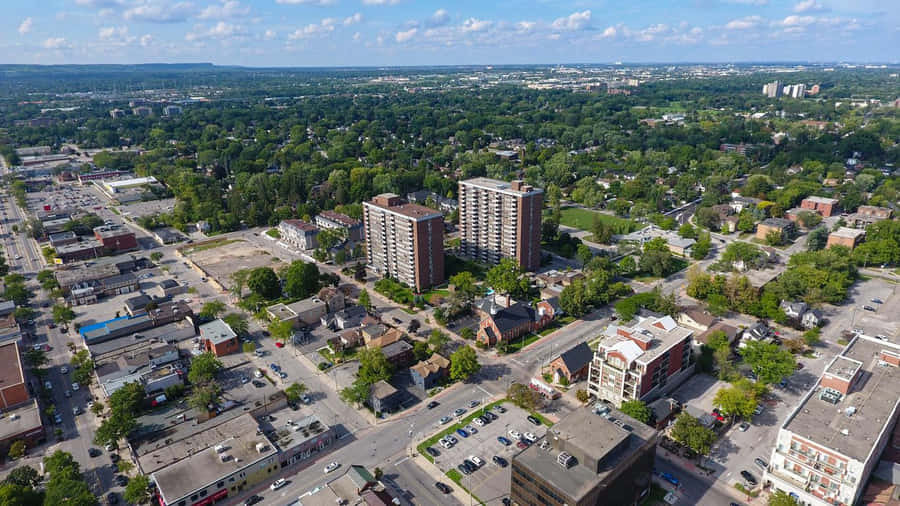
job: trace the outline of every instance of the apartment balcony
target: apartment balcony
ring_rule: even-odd
[[[778,469],[772,470],[770,465],[770,469],[767,475],[770,478],[774,479],[776,481],[780,481],[789,487],[793,487],[805,491],[809,491],[810,485],[810,480],[802,477],[783,469]]]

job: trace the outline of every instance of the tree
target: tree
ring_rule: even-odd
[[[351,386],[342,389],[339,395],[344,402],[352,403],[358,406],[366,402],[369,396],[371,388],[371,384],[365,382],[358,378]]]
[[[371,302],[368,290],[364,289],[360,291],[358,298],[358,304],[364,308],[368,313],[371,309]]]
[[[783,243],[783,235],[781,231],[777,230],[770,230],[765,237],[765,243],[770,246],[777,246]]]
[[[576,398],[579,402],[583,403],[587,403],[590,398],[590,396],[587,390],[583,389],[578,389],[576,392]]]
[[[24,440],[15,440],[10,446],[9,450],[8,455],[10,459],[17,459],[23,457],[25,454],[26,446]]]
[[[134,467],[133,463],[127,460],[121,460],[116,463],[116,466],[119,472],[125,474],[129,473]]]
[[[433,329],[427,341],[429,346],[434,353],[442,353],[444,349],[450,341],[450,338],[444,333],[437,329]]]
[[[53,306],[52,311],[54,322],[60,325],[66,325],[70,322],[74,320],[76,315],[73,310],[69,307],[65,305],[58,304]]]
[[[535,411],[541,404],[541,394],[525,385],[520,383],[512,383],[508,388],[507,393],[507,397],[517,406],[528,411]]]
[[[458,295],[464,306],[470,305],[479,294],[481,291],[477,285],[475,276],[469,271],[464,271],[450,277],[449,282],[454,288],[454,293]]]
[[[91,405],[90,409],[91,411],[94,415],[99,417],[103,412],[105,408],[104,404],[98,401],[95,401],[93,405]]]
[[[786,350],[781,349],[777,344],[760,341],[749,341],[740,352],[745,362],[750,366],[760,382],[767,384],[777,383],[794,372],[796,364],[793,356]]]
[[[712,231],[717,231],[721,230],[720,218],[718,213],[710,207],[700,207],[695,214],[695,220],[698,225]]]
[[[591,229],[593,233],[593,241],[602,244],[610,244],[614,234],[614,230],[610,224],[598,214],[593,217],[592,227]]]
[[[634,257],[629,255],[624,257],[618,264],[618,269],[621,274],[626,276],[631,274],[636,271],[637,267]]]
[[[286,295],[299,298],[307,298],[317,293],[320,287],[320,272],[315,264],[303,262],[298,260],[291,263],[284,271],[282,276],[285,282],[284,286]]]
[[[65,479],[57,480],[51,479],[46,488],[44,504],[65,504],[68,506],[96,506],[98,501],[91,491],[87,484],[79,477],[76,479]]]
[[[583,267],[593,258],[593,253],[589,247],[585,243],[580,243],[576,249],[576,256]]]
[[[451,364],[450,373],[450,378],[455,381],[464,381],[481,370],[481,366],[477,360],[476,351],[469,346],[465,345],[460,347],[450,355]]]
[[[662,277],[672,268],[672,255],[664,239],[657,237],[645,243],[643,249],[639,262],[640,270],[651,273],[656,277]]]
[[[149,484],[149,478],[145,475],[138,475],[138,476],[131,478],[125,488],[123,496],[126,502],[133,504],[143,504],[150,501]]]
[[[264,300],[272,300],[281,297],[281,287],[279,279],[273,270],[268,267],[259,267],[250,271],[247,281],[247,286],[253,294],[257,295]]]
[[[11,483],[25,487],[35,487],[42,479],[37,470],[28,465],[22,465],[12,470],[3,482],[6,483]],[[1,501],[0,504],[4,504]]]
[[[189,381],[195,385],[200,385],[212,382],[219,370],[224,366],[212,352],[206,352],[195,356],[192,358],[188,376]]]
[[[150,258],[154,263],[158,263],[162,259],[163,255],[160,251],[155,251],[150,254]]]
[[[820,337],[821,333],[821,329],[817,327],[805,331],[802,337],[805,344],[810,347],[818,345],[821,341]]]
[[[293,325],[292,321],[286,320],[273,321],[268,325],[268,329],[273,339],[279,340],[285,343],[293,334]]]
[[[44,496],[42,491],[29,487],[6,481],[0,484],[0,503],[4,506],[38,506],[44,504]]]
[[[135,415],[118,411],[111,411],[110,415],[102,421],[95,433],[94,440],[95,444],[102,444],[113,443],[126,436],[137,426]]]
[[[218,317],[222,313],[225,311],[226,307],[225,303],[221,301],[217,300],[212,300],[205,303],[198,314],[201,318],[214,319]]]
[[[221,319],[239,336],[246,336],[249,332],[249,327],[247,319],[244,315],[237,313],[229,313]]]
[[[194,388],[192,395],[188,399],[188,405],[200,412],[205,412],[209,410],[211,405],[216,403],[221,392],[220,388],[216,383],[211,383]]]
[[[241,269],[231,273],[232,286],[231,291],[234,296],[238,298],[242,298],[244,286],[247,286],[248,281],[251,271],[248,269]]]
[[[529,292],[529,283],[527,278],[514,260],[507,258],[503,258],[500,262],[486,273],[486,284],[498,292],[512,296],[514,298],[522,298]]]
[[[23,323],[33,319],[36,313],[32,308],[22,306],[20,307],[16,307],[14,311],[14,319],[19,323]]]
[[[26,364],[30,367],[34,369],[42,367],[48,363],[49,361],[44,351],[40,350],[30,349],[24,353],[24,360]]]
[[[559,298],[559,303],[562,310],[574,317],[580,317],[587,313],[590,307],[590,303],[586,289],[585,283],[581,280],[575,280],[561,291]]]
[[[695,418],[683,411],[677,418],[671,432],[671,437],[676,441],[684,445],[693,450],[700,455],[705,455],[709,453],[710,449],[716,438],[715,432],[705,427]]]
[[[74,459],[72,455],[61,450],[57,450],[49,456],[44,457],[43,461],[45,472],[49,475],[51,480],[58,479],[78,479],[80,476],[80,464]]]
[[[827,241],[829,233],[827,227],[822,226],[814,229],[809,232],[807,236],[807,251],[816,251],[824,249],[827,244]]]
[[[389,362],[380,347],[372,349],[363,349],[358,352],[357,357],[360,365],[357,374],[358,379],[370,385],[382,380],[386,381],[391,378],[394,370],[393,365]]]
[[[678,233],[680,237],[684,238],[697,239],[697,232],[695,228],[691,224],[686,222],[679,227]]]
[[[748,385],[736,382],[734,385],[722,388],[716,392],[713,401],[713,405],[718,408],[722,414],[747,419],[751,418],[757,406],[757,400],[756,393]],[[740,378],[748,383],[750,382],[745,378]]]
[[[300,398],[307,390],[306,384],[294,382],[288,387],[284,391],[288,400],[288,401],[296,403]]]
[[[691,257],[696,260],[701,260],[707,257],[711,248],[712,241],[711,240],[711,236],[709,232],[702,232],[693,247],[691,253]]]
[[[786,492],[779,490],[775,490],[769,497],[768,502],[768,506],[799,506],[799,502]]]
[[[641,400],[629,400],[622,403],[619,410],[629,416],[645,424],[649,424],[652,417],[652,412],[648,406]]]
[[[470,327],[465,327],[460,330],[459,334],[463,339],[470,340],[474,339],[475,335],[475,334],[474,330]]]

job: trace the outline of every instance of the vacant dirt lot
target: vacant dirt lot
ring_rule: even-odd
[[[182,254],[213,278],[226,289],[230,289],[232,285],[231,274],[238,270],[267,266],[277,271],[284,264],[281,260],[270,253],[240,239],[224,239],[214,242],[198,243],[182,250]]]

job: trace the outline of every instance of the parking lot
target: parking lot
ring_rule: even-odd
[[[500,499],[508,494],[510,483],[509,465],[514,455],[522,450],[516,446],[518,441],[509,431],[516,431],[522,438],[527,433],[538,439],[544,435],[547,428],[545,425],[537,426],[527,420],[529,413],[509,403],[502,403],[507,412],[501,413],[494,409],[489,410],[495,415],[496,419],[482,426],[471,420],[474,416],[482,414],[485,410],[478,406],[474,408],[466,408],[466,412],[457,417],[452,412],[445,415],[456,421],[465,421],[462,430],[467,434],[466,438],[456,431],[451,434],[457,442],[447,449],[438,442],[430,446],[439,453],[434,459],[435,464],[445,473],[453,469],[453,473],[462,475],[461,485],[472,492],[476,497],[488,503],[498,503]],[[477,457],[482,461],[478,469],[464,476],[457,467],[471,456]],[[492,460],[495,455],[505,460],[506,466],[502,466]],[[497,437],[504,437],[511,443],[507,446],[501,443]],[[449,422],[446,426],[442,426],[442,432],[451,426]]]
[[[829,341],[836,342],[843,331],[860,328],[867,335],[883,335],[893,342],[897,342],[900,325],[900,321],[897,317],[900,312],[900,297],[897,293],[897,285],[884,279],[874,277],[856,283],[851,289],[846,304],[839,306],[826,306],[824,310],[828,323],[823,330],[823,338]],[[867,306],[873,310],[866,310],[863,306]]]

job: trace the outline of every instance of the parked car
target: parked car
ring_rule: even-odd
[[[758,482],[756,478],[749,472],[745,470],[742,470],[740,474],[746,482],[752,486],[754,486],[758,484]]]
[[[453,445],[450,441],[444,438],[443,438],[439,440],[440,445],[444,448],[446,449],[450,449]]]
[[[270,485],[270,490],[276,490],[286,485],[287,484],[287,480],[283,478],[279,478],[274,482]]]
[[[508,439],[502,436],[497,437],[497,439],[499,442],[505,446],[507,446],[511,445],[511,441]]]
[[[48,390],[51,390],[52,388],[52,383],[48,380],[44,382],[44,388]]]
[[[498,404],[499,405],[494,406],[494,410],[502,414],[506,412],[507,411],[503,406]]]
[[[468,405],[470,407],[468,408],[473,408],[479,405],[480,404],[480,400],[471,400]]]
[[[259,502],[263,501],[263,497],[262,497],[258,495],[252,495],[251,497],[247,498],[243,504],[243,506],[252,506]]]
[[[661,472],[659,476],[672,484],[678,486],[679,482],[679,481],[676,477],[671,474],[667,472]]]
[[[521,437],[521,433],[513,429],[509,429],[508,434],[514,439],[520,439]]]
[[[492,457],[492,461],[499,466],[503,468],[507,467],[508,464],[506,460],[499,456],[495,455]]]
[[[478,470],[478,466],[468,459],[464,459],[463,461],[463,465],[471,472],[477,471]]]
[[[392,317],[392,321],[396,324],[398,325],[402,324],[402,320],[396,317]]]
[[[430,446],[426,448],[426,452],[433,457],[438,457],[440,454],[440,452],[434,448]]]
[[[487,410],[483,416],[490,419],[492,421],[497,420],[498,418],[498,416],[492,412]]]
[[[479,417],[480,418],[475,418],[473,421],[476,425],[484,427],[485,423],[483,419]]]
[[[882,300],[879,298],[875,298],[871,299],[871,302],[877,304],[883,304],[883,300]]]
[[[120,456],[116,453],[110,453],[110,459],[113,464],[117,464],[119,462],[120,458]]]
[[[448,416],[444,416],[439,420],[440,424],[444,424],[449,423],[452,419],[452,418]]]
[[[746,422],[742,422],[739,426],[739,430],[743,432],[747,431],[750,427],[750,424]]]
[[[120,486],[126,486],[129,480],[127,476],[119,474],[115,478],[116,483]]]
[[[526,449],[529,447],[528,443],[522,440],[519,440],[516,445],[519,449]]]
[[[428,409],[432,409],[440,405],[440,403],[436,401],[432,401],[428,403],[427,406]]]
[[[877,310],[873,307],[868,305],[863,305],[862,308],[867,311],[874,312]]]
[[[72,385],[72,390],[74,391],[78,391],[80,387],[80,386],[77,382],[73,382]]]
[[[474,434],[478,432],[478,430],[470,425],[466,425],[464,429],[465,430],[469,433],[472,434]]]
[[[447,494],[451,493],[451,488],[445,484],[441,482],[435,482],[435,487],[442,492],[442,493]]]
[[[754,463],[759,467],[764,470],[768,467],[767,462],[760,458],[754,458]]]
[[[756,409],[754,411],[754,415],[760,415],[764,410],[763,406],[761,405],[757,405]]]
[[[528,415],[527,418],[528,421],[537,426],[539,426],[541,425],[541,421],[537,418],[531,415]]]
[[[469,434],[463,429],[462,428],[458,428],[457,430],[456,428],[456,433],[458,434],[462,437],[467,438]]]
[[[462,408],[457,408],[453,413],[454,416],[458,417],[465,413],[466,411],[466,409]]]
[[[468,467],[463,464],[458,464],[457,468],[461,473],[465,475],[469,475],[471,472]]]
[[[530,443],[534,443],[537,439],[537,438],[534,433],[529,432],[525,432],[523,435],[524,439],[525,439]]]
[[[480,467],[484,465],[484,461],[478,457],[473,455],[469,455],[469,460],[475,464],[476,466]]]
[[[88,452],[90,457],[95,457],[99,456],[102,452],[99,449],[91,447],[93,448],[89,448]]]
[[[60,368],[60,373],[64,374],[68,373],[68,367],[64,365]]]

